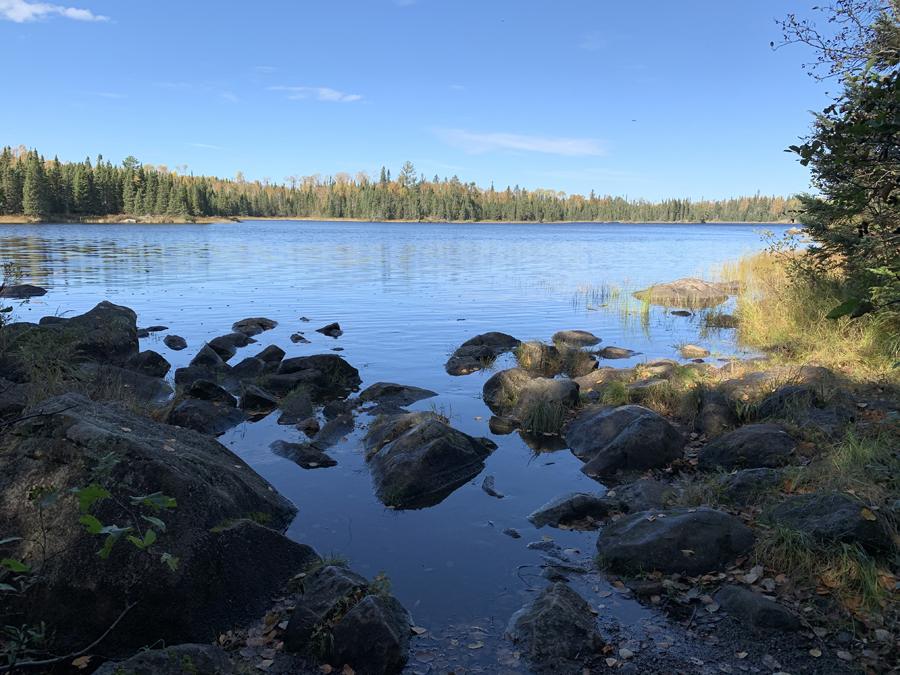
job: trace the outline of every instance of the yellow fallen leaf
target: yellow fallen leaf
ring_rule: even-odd
[[[738,652],[736,655],[738,659],[745,659],[748,655],[748,653],[746,652]]]
[[[815,658],[819,658],[822,654],[821,650],[817,649],[811,649],[810,651],[809,649],[809,654]]]
[[[845,661],[851,661],[853,660],[853,656],[849,653],[845,651],[838,651],[836,654],[838,658],[839,658]]]
[[[605,659],[605,661],[608,667],[613,667],[619,664],[620,662],[615,658],[610,657],[610,658]]]
[[[261,664],[261,667],[265,669],[270,667],[274,664],[274,660],[272,659],[264,659]]]
[[[861,510],[861,514],[864,519],[868,521],[876,521],[876,516],[868,508],[864,508]]]
[[[477,417],[477,416],[473,419],[478,420],[482,420],[482,417]]]
[[[545,535],[541,537],[543,541],[553,541],[552,537],[550,537]]]
[[[174,448],[172,447],[168,444],[164,444],[163,447],[164,450],[170,452],[175,452]]]
[[[428,631],[424,628],[422,627],[413,627],[412,630],[415,634],[420,635],[424,634],[424,633]]]
[[[468,646],[469,649],[479,649],[483,647],[483,643],[482,641],[478,641],[475,643],[469,643]]]
[[[654,603],[659,603],[661,600],[660,596],[656,595],[652,595],[654,596],[651,596],[651,602]]]
[[[351,668],[348,664],[345,664],[342,670],[342,675],[355,675],[355,670]]]
[[[331,674],[333,670],[332,666],[328,665],[329,664],[325,664],[321,666],[320,665],[319,671],[325,675],[329,675]]]
[[[76,668],[82,669],[86,668],[89,662],[92,658],[92,656],[83,656],[73,660],[72,665],[78,667]]]
[[[123,432],[129,433],[133,430],[127,427],[120,427]]]
[[[682,554],[686,557],[689,558],[695,554],[695,551],[691,550],[681,550]]]

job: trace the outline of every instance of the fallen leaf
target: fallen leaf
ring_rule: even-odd
[[[73,660],[72,665],[78,667],[76,668],[82,669],[86,668],[89,662],[92,658],[92,656],[84,656],[77,658]]]
[[[553,538],[549,536],[544,535],[542,538],[543,541],[553,541]]]
[[[427,629],[426,629],[422,627],[413,627],[412,630],[415,634],[420,635],[421,635],[427,632]]]
[[[163,447],[164,450],[170,452],[175,452],[174,448],[172,447],[168,444],[164,444]]]
[[[872,512],[872,511],[867,508],[863,508],[861,511],[861,514],[864,519],[868,521],[876,521],[876,516]]]
[[[684,556],[688,558],[689,558],[694,555],[695,555],[695,551],[687,549],[681,551]]]
[[[646,520],[652,522],[656,520],[656,517],[651,515],[646,518]]]
[[[469,643],[468,646],[469,649],[479,649],[483,647],[483,643],[482,641],[478,641],[474,643]]]
[[[482,417],[477,416],[473,419],[478,420],[482,420]]]
[[[270,659],[265,659],[261,662],[261,666],[263,669],[271,667],[274,663],[274,660]]]
[[[610,658],[605,659],[606,665],[609,667],[613,667],[619,664],[620,662],[615,658],[610,657]]]
[[[762,663],[768,667],[774,670],[781,670],[781,665],[775,658],[768,654],[765,654],[762,659]]]
[[[736,655],[738,659],[745,659],[749,654],[746,652],[738,652]]]
[[[836,654],[839,659],[846,661],[851,661],[853,660],[853,656],[849,653],[844,651],[838,651]]]
[[[619,657],[624,660],[631,659],[635,654],[630,650],[626,648],[621,648],[619,651]]]
[[[696,657],[690,657],[691,662],[695,665],[700,666],[704,665],[704,661]]]
[[[656,603],[660,602],[661,598],[657,595],[654,595],[650,597],[651,601],[651,602]]]
[[[588,604],[588,608],[591,614],[596,615],[594,616],[598,615],[598,612],[593,606],[589,605]]]
[[[598,592],[598,596],[602,598],[606,598],[611,596],[613,594],[609,591],[601,591],[603,592]]]
[[[817,649],[813,649],[809,650],[809,654],[815,658],[818,658],[822,656],[822,654],[821,650]]]
[[[342,675],[355,675],[355,670],[351,668],[347,663],[343,667],[342,671]]]
[[[817,637],[825,637],[828,633],[827,629],[819,627],[815,627],[817,628],[813,628],[813,631]]]
[[[120,427],[123,432],[129,433],[133,430],[131,428],[125,427]]]
[[[321,666],[320,666],[319,670],[324,675],[328,675],[333,672],[332,666],[326,664]]]

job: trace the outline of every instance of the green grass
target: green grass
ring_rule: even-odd
[[[561,403],[557,401],[547,403],[538,398],[529,405],[522,420],[522,429],[533,434],[554,434],[559,432],[565,423],[568,409]]]

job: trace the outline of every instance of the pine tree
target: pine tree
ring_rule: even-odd
[[[23,188],[23,212],[25,216],[42,219],[49,214],[50,210],[47,179],[44,170],[43,159],[39,157],[35,151],[30,151],[26,160],[25,178]]]

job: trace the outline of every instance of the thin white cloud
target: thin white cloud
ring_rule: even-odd
[[[53,15],[59,15],[70,19],[82,21],[108,21],[109,17],[93,14],[90,10],[68,7],[40,2],[28,2],[24,0],[0,0],[0,18],[18,23],[30,22],[46,18]]]
[[[459,129],[434,128],[430,130],[447,144],[471,154],[479,154],[497,150],[513,150],[572,156],[593,156],[606,154],[605,142],[599,139],[540,136],[532,136],[504,133],[494,133],[478,134]]]
[[[199,143],[188,143],[188,145],[196,147],[214,149],[222,150],[225,149],[219,146],[218,146]]]
[[[450,85],[450,88],[456,90],[462,90],[466,89],[466,87],[456,84],[452,84],[454,85]]]
[[[237,96],[232,93],[228,92],[222,93],[222,97],[232,102],[238,102],[238,100]]]
[[[608,42],[602,33],[598,32],[593,32],[585,35],[582,41],[578,46],[580,49],[588,51],[597,51],[607,46]]]
[[[270,90],[278,90],[290,92],[287,98],[294,99],[303,99],[313,97],[320,101],[339,102],[347,103],[361,100],[364,96],[357,94],[347,94],[330,88],[318,87],[294,87],[277,86],[267,88]]]

